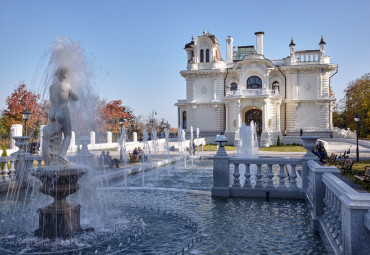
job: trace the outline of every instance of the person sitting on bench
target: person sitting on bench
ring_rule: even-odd
[[[324,164],[326,159],[328,158],[326,150],[323,143],[320,140],[319,142],[316,147],[316,148],[312,150],[312,154],[313,153],[319,158],[320,162]]]
[[[108,164],[109,169],[110,168],[113,168],[114,163],[116,166],[116,168],[119,168],[119,160],[116,158],[112,158],[112,156],[111,156],[109,151],[107,151],[106,156]]]

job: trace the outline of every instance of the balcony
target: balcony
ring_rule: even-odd
[[[247,97],[264,96],[280,96],[280,94],[278,90],[260,89],[240,89],[242,90],[233,91],[229,91],[227,95],[229,97]]]

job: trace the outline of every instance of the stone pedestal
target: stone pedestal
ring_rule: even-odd
[[[39,214],[39,228],[36,232],[36,235],[45,238],[45,237],[52,238],[66,238],[72,236],[76,233],[81,231],[80,222],[80,205],[72,205],[68,203],[62,207],[51,206],[47,206],[43,208],[39,208],[37,211]]]
[[[32,175],[36,176],[43,184],[39,190],[43,193],[52,196],[55,200],[53,203],[43,208],[38,208],[39,218],[39,229],[34,233],[38,236],[45,238],[67,238],[81,231],[80,222],[80,205],[73,205],[68,203],[66,199],[69,195],[74,193],[79,190],[79,184],[77,183],[80,177],[87,172],[85,169],[79,168],[78,168],[68,164],[64,165],[55,165],[37,169]]]

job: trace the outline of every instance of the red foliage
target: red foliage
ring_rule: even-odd
[[[12,124],[23,124],[22,113],[26,108],[32,113],[30,118],[27,122],[27,127],[35,127],[36,123],[40,124],[45,124],[47,120],[48,103],[46,101],[42,102],[39,102],[41,96],[26,89],[26,84],[20,84],[14,91],[11,95],[6,98],[7,109],[2,112],[2,114],[7,120],[5,124],[9,131]]]
[[[125,120],[127,120],[124,124],[125,127],[129,127],[128,126],[132,117],[126,110],[126,107],[122,105],[122,101],[120,100],[115,100],[108,102],[105,106],[100,109],[100,113],[102,117],[102,118],[107,125],[108,126],[108,130],[115,132],[119,132],[120,128],[120,124],[119,121],[121,118]]]

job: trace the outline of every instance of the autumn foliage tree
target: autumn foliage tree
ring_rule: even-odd
[[[352,130],[356,130],[356,125],[354,121],[353,116],[357,114],[361,116],[360,131],[360,137],[365,137],[370,135],[370,73],[368,73],[354,81],[350,82],[345,90],[345,97],[339,101],[338,108],[333,118],[335,126],[342,128],[349,128]]]
[[[108,102],[105,106],[100,109],[100,114],[105,126],[107,130],[117,133],[120,132],[120,125],[119,120],[122,119],[127,120],[124,124],[125,127],[129,127],[129,126],[132,121],[133,115],[131,111],[126,107],[122,105],[122,101],[120,100],[115,100]]]
[[[48,102],[44,101],[40,101],[40,95],[28,90],[26,87],[26,84],[20,84],[6,100],[7,107],[2,113],[2,126],[9,134],[10,132],[11,125],[16,124],[23,124],[22,112],[26,109],[32,113],[30,118],[27,122],[28,127],[34,127],[38,130],[39,124],[45,124],[47,120]]]

